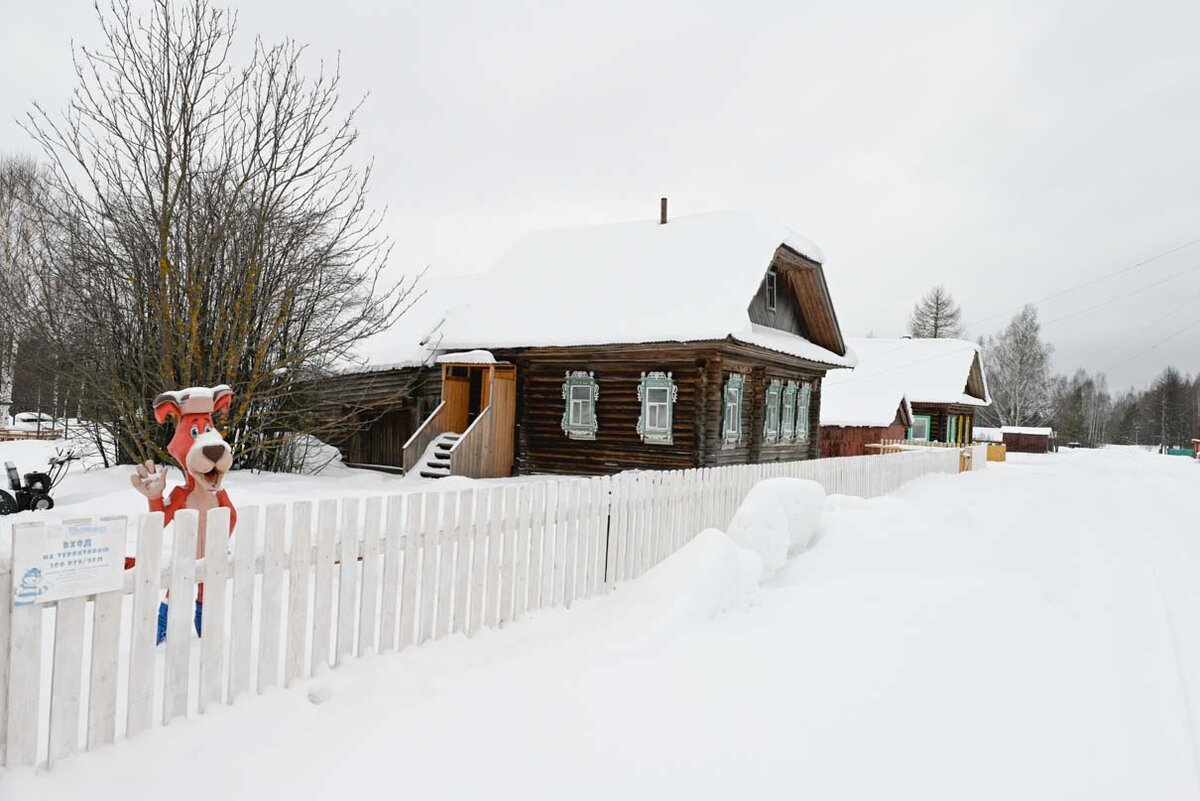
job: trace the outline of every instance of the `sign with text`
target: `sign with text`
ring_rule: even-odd
[[[37,525],[13,526],[13,606],[45,603],[119,589],[123,584],[126,526],[125,518],[106,519]]]

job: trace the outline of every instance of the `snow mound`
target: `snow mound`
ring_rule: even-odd
[[[791,478],[773,478],[761,481],[752,488],[736,512],[729,526],[728,536],[738,545],[757,554],[763,564],[763,578],[768,578],[785,563],[790,550],[808,548],[820,519],[825,500],[824,488],[815,481]]]

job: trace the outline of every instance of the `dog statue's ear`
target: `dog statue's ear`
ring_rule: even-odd
[[[161,424],[165,423],[170,419],[178,420],[183,416],[177,400],[173,394],[169,393],[164,393],[156,397],[153,403],[154,414],[157,422]]]
[[[219,385],[213,388],[213,412],[227,414],[231,408],[232,396],[232,389],[227,385]]]

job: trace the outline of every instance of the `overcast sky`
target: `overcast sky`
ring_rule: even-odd
[[[740,206],[777,219],[819,243],[843,328],[849,334],[899,335],[915,299],[932,284],[945,284],[962,303],[971,336],[992,333],[1020,306],[1200,238],[1200,3],[1194,2],[967,3],[727,2],[402,2],[246,0],[238,5],[241,36],[301,40],[316,58],[341,58],[347,97],[368,93],[357,157],[375,160],[374,200],[387,207],[397,267],[458,273],[483,270],[522,232],[532,228],[653,218],[664,194],[674,216]],[[1169,362],[1191,373],[1200,370],[1200,244],[1039,305],[1058,371],[1107,369],[1114,388],[1147,382]],[[0,152],[31,151],[15,119],[35,99],[57,109],[71,91],[70,42],[95,43],[98,30],[89,1],[0,2]],[[1156,349],[1122,365],[1132,355],[1174,335]]]

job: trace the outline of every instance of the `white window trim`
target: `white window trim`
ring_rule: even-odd
[[[774,268],[770,268],[767,273],[766,280],[766,302],[767,310],[773,312],[777,310],[778,306],[778,276],[777,272]]]
[[[561,426],[565,434],[571,439],[584,440],[595,440],[598,429],[598,418],[596,412],[596,404],[599,394],[599,386],[592,371],[566,371],[566,379],[562,386],[562,397],[564,401],[564,408]],[[573,390],[583,387],[591,389],[589,402],[591,413],[591,423],[580,423],[572,420],[572,412],[577,401],[573,397]]]
[[[784,441],[790,441],[796,438],[798,413],[797,404],[799,397],[799,383],[789,379],[784,386],[781,405],[780,438]]]
[[[673,444],[673,408],[678,396],[678,388],[670,372],[655,371],[648,373],[642,372],[637,392],[641,410],[636,430],[643,442],[650,444]],[[648,389],[665,389],[667,393],[666,403],[653,405],[664,407],[666,412],[666,425],[650,428],[648,424],[650,403]]]
[[[742,440],[742,412],[744,393],[745,375],[736,373],[729,375],[724,384],[723,401],[723,441],[728,444],[736,444]],[[729,396],[730,391],[736,392],[736,400],[731,403]],[[731,405],[735,408],[735,413],[731,417],[730,412]]]

